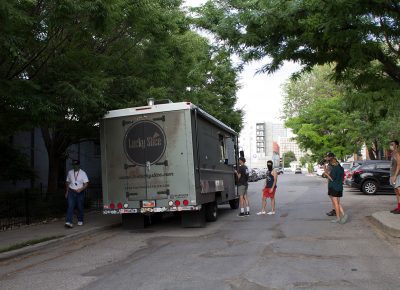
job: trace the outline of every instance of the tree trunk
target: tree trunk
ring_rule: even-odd
[[[374,160],[376,159],[372,148],[371,147],[367,147],[368,155],[370,160]]]
[[[43,137],[46,147],[48,155],[49,168],[48,175],[48,184],[47,193],[56,193],[59,188],[59,184],[60,176],[59,177],[60,170],[60,166],[64,165],[65,159],[65,152],[69,144],[63,135],[56,133],[56,130],[48,128],[41,128]]]
[[[47,192],[50,193],[56,193],[58,189],[59,173],[59,165],[63,157],[59,155],[54,152],[51,152],[54,150],[49,150],[51,151],[48,151],[49,164],[48,179],[48,187]]]

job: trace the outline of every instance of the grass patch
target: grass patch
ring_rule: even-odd
[[[30,240],[20,243],[3,248],[0,248],[0,253],[2,253],[6,252],[23,248],[29,246],[44,242],[55,239],[60,238],[66,236],[64,235],[60,235],[56,236],[53,236]]]

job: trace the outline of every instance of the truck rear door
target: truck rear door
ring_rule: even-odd
[[[161,114],[150,114],[140,118],[134,117],[130,120],[126,121],[127,125],[125,129],[124,148],[126,158],[125,167],[127,179],[126,184],[128,200],[138,200],[143,201],[155,200],[165,198],[168,192],[164,190],[166,182],[166,166],[169,164],[165,157],[165,153],[167,145],[167,140],[165,132],[165,116]]]

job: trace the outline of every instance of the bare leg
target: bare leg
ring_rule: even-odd
[[[262,212],[265,212],[267,204],[266,198],[263,196],[262,197]]]
[[[244,208],[245,207],[245,203],[244,196],[242,195],[240,195],[240,208]]]
[[[244,195],[245,206],[247,207],[251,206],[249,204],[249,200],[247,194]]]
[[[339,199],[336,197],[332,197],[332,199],[336,213],[336,216],[337,220],[340,220],[340,208]]]
[[[332,208],[334,209],[335,207],[334,200],[333,202],[333,197],[331,196],[329,196],[331,200],[332,204]]]
[[[345,216],[345,213],[343,208],[340,202],[340,198],[338,198],[339,210],[340,208],[340,214],[343,216],[341,217]]]

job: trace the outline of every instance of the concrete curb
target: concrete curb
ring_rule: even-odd
[[[108,229],[120,225],[120,221],[119,223],[111,224],[103,226],[92,227],[88,229],[66,235],[62,237],[43,242],[28,246],[18,249],[1,253],[0,254],[0,262],[7,260],[36,251],[45,247],[56,243],[61,241],[68,240],[68,239],[82,236],[91,234],[99,231]]]
[[[398,238],[400,238],[400,215],[396,215],[391,213],[388,211],[381,211],[373,214],[372,214],[371,218],[372,222],[380,228],[385,232],[393,237]]]

